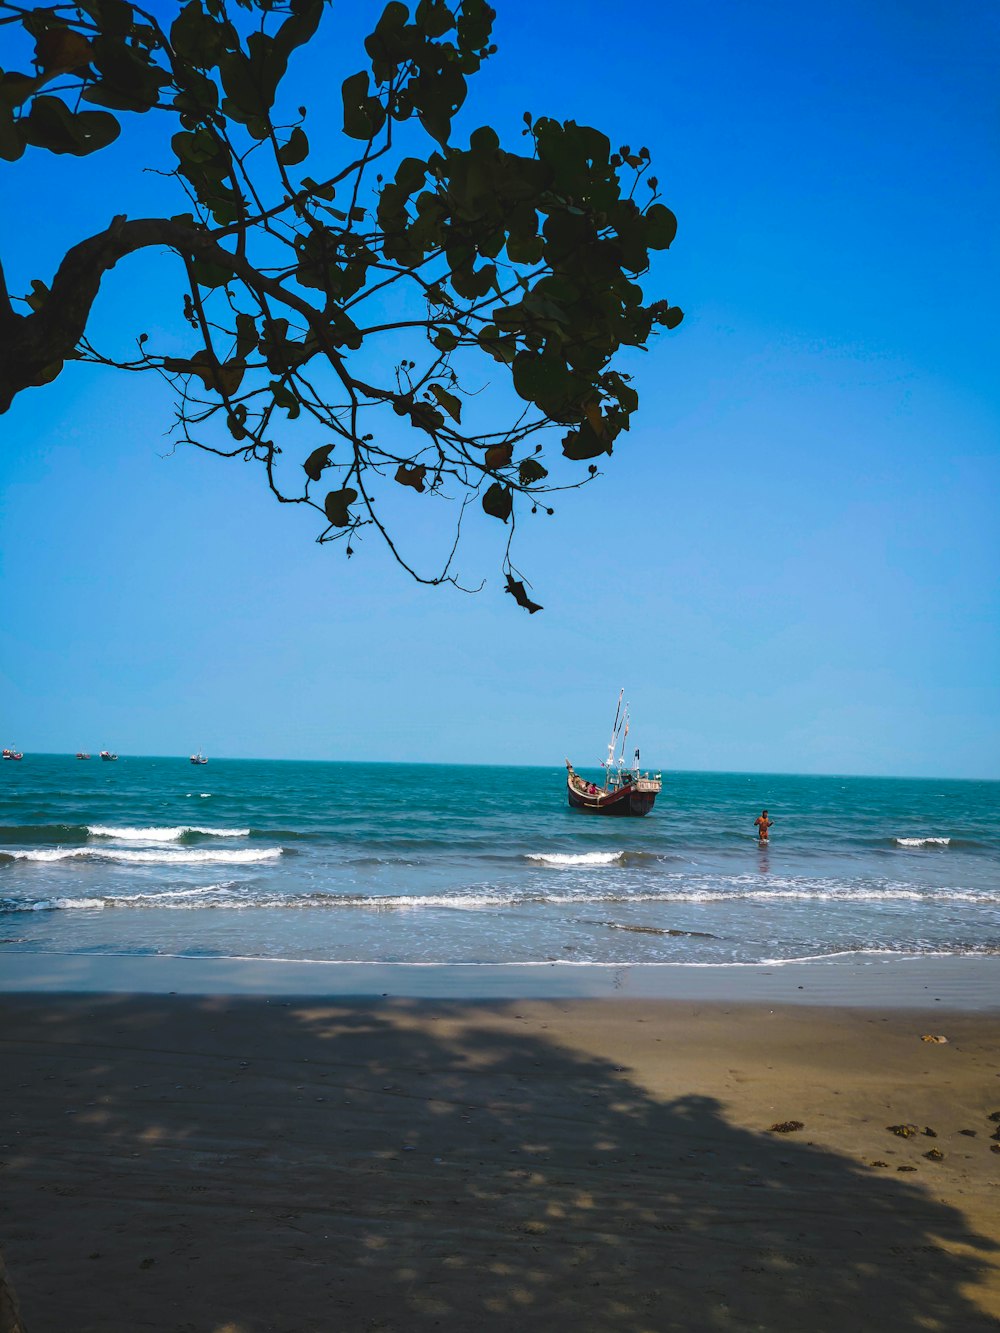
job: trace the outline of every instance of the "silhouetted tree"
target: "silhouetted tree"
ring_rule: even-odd
[[[316,39],[326,0],[189,0],[169,24],[129,0],[82,0],[76,5],[29,6],[0,2],[0,26],[34,40],[33,71],[0,73],[0,158],[14,162],[28,149],[83,157],[117,140],[128,114],[166,113],[172,176],[187,195],[187,210],[170,217],[118,217],[68,250],[48,284],[36,279],[25,297],[10,297],[0,268],[0,412],[24,389],[54,381],[68,359],[157,372],[175,385],[177,439],[221,455],[259,460],[279,500],[316,507],[325,519],[318,540],[351,539],[368,525],[379,531],[397,560],[421,583],[454,582],[451,557],[429,576],[402,554],[383,510],[387,483],[458,503],[455,543],[470,499],[511,529],[524,502],[535,512],[552,490],[582,483],[580,474],[554,479],[541,459],[540,431],[560,427],[562,454],[593,475],[638,406],[638,394],[613,361],[622,346],[645,347],[658,327],[675,328],[683,313],[665,300],[647,302],[636,278],[648,269],[650,251],[670,246],[677,221],[660,199],[646,149],[613,148],[605,134],[574,122],[524,116],[525,153],[506,151],[493,127],[475,129],[465,148],[450,142],[453,117],[465,101],[468,79],[492,51],[493,9],[482,0],[420,0],[414,12],[391,0],[365,44],[370,65],[343,81],[343,141],[307,130],[302,87],[285,72],[295,50]],[[151,246],[179,256],[185,316],[192,330],[190,355],[159,354],[143,332],[128,360],[97,350],[87,332],[102,277],[125,257]],[[537,610],[511,562],[509,538],[503,562],[507,590],[528,611]],[[155,321],[139,294],[136,320]],[[291,421],[305,428],[293,454]]]

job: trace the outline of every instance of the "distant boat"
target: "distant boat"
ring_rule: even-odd
[[[197,754],[193,754],[189,757],[191,764],[203,765],[208,763],[208,759],[200,750]]]
[[[635,750],[632,765],[626,765],[624,757],[626,739],[629,729],[628,705],[622,710],[623,690],[620,694],[607,759],[603,764],[605,775],[603,787],[589,782],[576,773],[570,761],[566,759],[568,803],[572,808],[595,814],[638,817],[646,815],[652,808],[657,794],[662,790],[662,777],[660,773],[641,772],[639,768],[639,749]],[[621,737],[621,751],[617,759],[614,757]]]
[[[12,749],[5,749],[2,750],[2,759],[4,760],[19,761],[23,759],[23,753]]]
[[[81,752],[77,752],[75,756],[77,760],[88,760],[92,757],[90,753]]]
[[[118,755],[105,750],[100,752],[100,759],[106,761],[115,761],[118,759]]]

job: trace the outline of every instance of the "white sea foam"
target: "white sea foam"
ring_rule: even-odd
[[[534,901],[549,904],[568,905],[605,902],[626,904],[639,903],[728,903],[750,901],[774,902],[811,901],[835,903],[846,902],[865,902],[882,903],[896,901],[929,902],[959,902],[995,905],[1000,902],[1000,893],[959,889],[919,889],[914,887],[872,888],[867,889],[833,886],[827,888],[815,887],[761,889],[718,889],[696,888],[663,891],[656,893],[634,893],[603,895],[547,895],[535,898],[517,898],[518,902]]]
[[[108,838],[120,841],[132,841],[155,842],[179,840],[188,834],[197,834],[224,838],[233,837],[247,837],[250,832],[250,828],[226,829],[197,826],[136,827],[101,826],[88,826],[88,832],[91,836]]]
[[[445,894],[413,896],[402,895],[386,896],[369,896],[361,898],[326,899],[324,904],[373,908],[377,910],[404,910],[429,907],[440,907],[457,910],[475,910],[509,906],[531,900],[515,893],[464,893],[449,895]],[[317,905],[314,900],[303,905]]]
[[[138,863],[172,865],[204,863],[253,863],[271,860],[282,855],[282,848],[217,850],[213,849],[159,849],[141,850],[107,847],[89,847],[28,850],[13,850],[5,853],[15,859],[33,862],[54,862],[73,859],[96,860],[120,863]]]
[[[369,895],[322,893],[311,893],[289,896],[273,894],[254,895],[245,893],[236,901],[223,904],[242,910],[257,909],[280,910],[341,909],[348,908],[381,911],[407,911],[428,908],[442,908],[460,911],[471,911],[515,906],[523,903],[548,901],[515,893],[479,893],[412,895]]]
[[[801,901],[851,902],[921,901],[937,895],[915,889],[886,890],[882,889],[855,889],[831,887],[827,888],[798,888],[743,890],[732,891],[703,889],[666,893],[658,896],[659,900],[705,903],[711,902],[751,901],[772,902]],[[947,893],[946,898],[972,901],[981,900],[981,896],[973,894],[959,895]]]
[[[233,892],[237,881],[226,881],[201,887],[172,890],[161,890],[155,893],[140,893],[125,895],[116,895],[112,901],[116,904],[120,903],[157,905],[164,902],[171,903],[180,903],[214,894],[226,895]]]
[[[951,841],[950,837],[936,836],[931,836],[927,837],[898,837],[894,838],[894,842],[899,846],[904,847],[915,847],[932,845],[939,846],[945,846],[949,845]]]
[[[35,902],[3,903],[3,910],[29,912],[82,910],[87,911],[102,910],[110,908],[161,907],[171,909],[200,906],[209,895],[224,897],[236,891],[237,881],[230,880],[195,888],[172,890],[161,890],[154,893],[143,893],[111,895],[101,898],[87,897],[73,898],[65,897],[42,899]]]
[[[626,967],[633,966],[645,972],[686,970],[729,971],[786,967],[793,969],[802,964],[838,964],[842,959],[879,958],[893,961],[893,965],[918,964],[928,959],[996,957],[996,951],[958,948],[952,950],[892,949],[860,948],[748,961],[720,960],[644,960],[638,964],[624,964],[618,960],[610,961],[548,957],[533,959],[508,959],[490,962],[474,962],[448,959],[376,960],[365,957],[305,958],[293,955],[230,954],[212,962],[247,962],[264,965],[289,963],[306,968],[370,967],[374,970],[418,971],[445,968],[451,971],[480,972],[486,974],[515,970],[540,972],[557,969],[620,972]],[[189,960],[189,954],[161,952],[158,957]],[[99,957],[121,956],[111,951],[107,951]]]
[[[563,867],[588,866],[605,866],[619,863],[626,854],[622,851],[614,852],[596,852],[576,854],[550,853],[527,854],[525,859],[549,865]]]
[[[25,904],[14,910],[37,912],[55,910],[102,910],[105,906],[105,900],[97,898],[93,899],[78,899],[59,898],[46,900],[30,904]]]

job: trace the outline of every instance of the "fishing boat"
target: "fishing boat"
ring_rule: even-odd
[[[105,750],[100,752],[100,759],[104,761],[115,761],[118,759],[118,755]]]
[[[570,760],[566,758],[568,803],[572,808],[595,814],[631,817],[644,816],[653,808],[656,796],[663,789],[661,772],[642,772],[639,765],[640,753],[636,748],[631,765],[625,763],[625,743],[629,729],[629,712],[627,703],[622,709],[623,690],[620,694],[606,760],[601,762],[605,772],[603,785],[599,786],[585,779],[575,771]],[[621,742],[621,750],[616,759],[619,738]]]
[[[19,761],[23,759],[23,753],[12,749],[2,749],[2,760]]]
[[[208,763],[208,759],[200,750],[198,753],[190,755],[189,759],[192,764],[199,765],[203,765]]]
[[[90,760],[92,756],[90,753],[82,752],[77,752],[75,756],[77,760]]]

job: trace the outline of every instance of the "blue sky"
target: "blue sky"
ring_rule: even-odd
[[[616,142],[647,145],[680,233],[648,284],[688,311],[682,328],[633,361],[641,418],[595,485],[557,499],[557,513],[519,528],[517,560],[546,611],[530,619],[501,593],[499,524],[475,523],[460,568],[468,581],[489,580],[479,596],[415,587],[370,540],[348,565],[339,549],[314,545],[315,524],[274,504],[252,468],[186,451],[168,453],[169,400],[154,382],[82,366],[23,396],[0,422],[2,635],[0,725],[3,743],[37,751],[113,748],[120,752],[457,762],[590,763],[599,759],[618,689],[625,685],[644,757],[664,767],[1000,778],[1000,394],[997,390],[1000,178],[995,75],[1000,46],[998,14],[978,4],[907,3],[631,5],[614,12],[592,0],[496,1],[498,51],[472,83],[461,129],[491,122],[516,147],[523,110],[596,124]],[[65,248],[123,211],[139,217],[162,198],[163,183],[139,170],[164,159],[154,126],[134,121],[113,150],[78,162],[30,153],[16,165],[1,164],[0,246],[12,291],[49,276]],[[360,43],[380,5],[335,5],[297,83],[314,143],[339,124],[338,80],[361,66]],[[102,290],[99,325],[135,333],[173,318],[169,260],[150,256],[123,263]],[[418,539],[428,511],[402,517]]]

